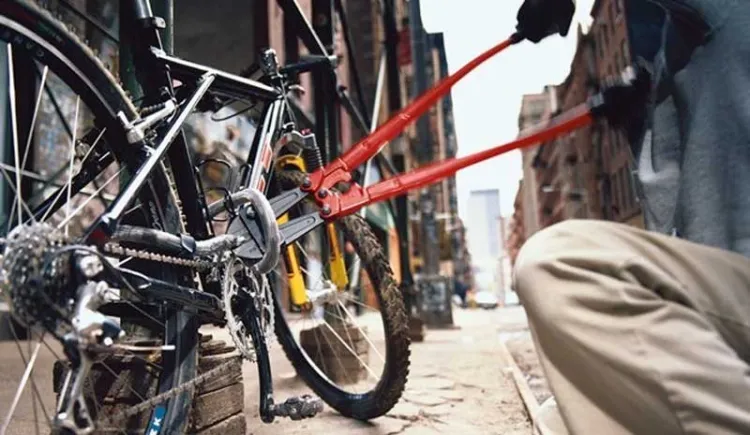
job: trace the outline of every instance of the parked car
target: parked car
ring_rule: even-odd
[[[514,291],[506,290],[505,293],[505,306],[519,305],[520,303],[517,293]]]
[[[480,291],[475,294],[474,299],[477,307],[487,309],[493,309],[498,307],[500,303],[499,299],[493,292],[487,291]]]

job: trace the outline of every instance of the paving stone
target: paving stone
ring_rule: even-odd
[[[422,409],[422,414],[428,416],[440,417],[448,415],[452,413],[455,406],[456,405],[448,403],[446,404],[439,405],[432,407],[427,407]]]
[[[414,426],[410,426],[404,430],[401,434],[406,435],[439,435],[448,433],[449,432],[444,432],[436,428]]]
[[[455,388],[456,384],[454,381],[443,378],[436,377],[432,378],[418,378],[408,381],[412,389],[419,390],[449,390]]]
[[[386,415],[393,418],[404,419],[410,421],[415,421],[419,418],[420,414],[420,407],[402,400],[394,406],[394,407],[390,412]]]
[[[415,378],[430,378],[437,377],[441,374],[438,369],[434,367],[420,367],[414,368],[411,372],[411,376]]]
[[[440,397],[434,392],[422,392],[418,394],[409,393],[405,395],[405,399],[410,403],[417,405],[424,406],[436,406],[442,404],[447,403],[447,399]]]
[[[382,434],[395,434],[402,433],[406,427],[410,425],[412,421],[396,418],[392,418],[387,416],[377,419],[373,423],[377,428],[377,433]]]
[[[464,394],[457,390],[441,390],[435,393],[435,394],[444,399],[449,401],[462,402],[464,399]]]

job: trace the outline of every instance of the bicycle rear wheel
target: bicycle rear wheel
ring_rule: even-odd
[[[5,245],[7,234],[27,231],[33,225],[41,225],[73,243],[110,203],[120,189],[120,180],[134,170],[132,154],[116,114],[121,112],[129,119],[136,117],[136,109],[111,75],[94,56],[65,26],[34,4],[26,1],[0,1],[0,48],[9,67],[3,78],[8,84],[3,103],[12,112],[2,118],[8,128],[0,155],[0,234]],[[178,308],[165,308],[157,314],[144,313],[121,319],[145,323],[136,334],[129,337],[130,344],[146,341],[173,346],[173,351],[156,354],[128,353],[113,354],[95,364],[87,382],[91,389],[84,394],[95,421],[145,400],[150,395],[170,390],[194,378],[196,374],[197,325],[192,315]],[[59,343],[49,339],[50,332],[36,325],[27,331],[19,331],[11,324],[15,342],[0,343],[0,358],[20,353],[24,366],[20,371],[14,357],[13,365],[3,362],[3,385],[19,385],[0,390],[0,416],[3,432],[38,433],[41,426],[46,432],[56,408],[54,391],[63,380],[66,368]],[[126,223],[177,233],[183,230],[178,205],[167,173],[159,168],[125,219]],[[184,433],[187,429],[192,396],[188,391],[126,420],[114,430],[118,433],[144,433],[147,427],[155,428],[157,433]],[[129,268],[168,282],[183,282],[192,278],[181,269],[123,257]],[[73,187],[85,160],[90,157],[98,161],[91,179],[85,186]],[[30,324],[33,311],[19,306],[9,290],[3,297],[14,310],[14,316],[25,310],[25,323]],[[49,375],[55,360],[64,362],[56,366],[54,382]],[[25,333],[29,337],[28,345],[17,338]]]
[[[384,415],[398,402],[404,389],[408,374],[410,352],[406,312],[401,294],[382,246],[365,220],[357,215],[350,215],[335,222],[336,231],[325,230],[311,233],[306,238],[342,237],[348,244],[350,253],[346,267],[350,277],[356,280],[360,277],[350,272],[356,261],[361,263],[363,282],[356,286],[350,281],[345,287],[332,290],[336,279],[325,264],[326,255],[305,247],[305,241],[296,244],[305,277],[305,288],[308,296],[322,295],[326,302],[300,309],[284,302],[279,296],[288,285],[285,272],[279,273],[280,282],[275,293],[276,333],[284,351],[298,373],[316,394],[329,405],[347,417],[366,420]],[[282,170],[275,174],[283,190],[301,185],[306,174],[292,170]],[[314,239],[310,245],[325,246],[325,241],[318,243]]]

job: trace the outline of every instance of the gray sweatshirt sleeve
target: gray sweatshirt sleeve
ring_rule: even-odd
[[[732,7],[739,1],[745,0],[647,0],[661,6],[675,18],[683,18],[685,23],[706,34],[713,32],[721,26],[726,19]],[[633,1],[644,1],[642,0],[630,0]]]

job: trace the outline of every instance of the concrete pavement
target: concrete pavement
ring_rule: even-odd
[[[253,365],[246,363],[244,367],[246,415],[250,432],[255,435],[324,433],[329,434],[379,435],[480,434],[526,435],[533,433],[513,382],[505,373],[505,364],[500,353],[499,341],[526,329],[525,316],[520,306],[489,311],[455,309],[454,322],[458,328],[450,330],[428,330],[424,342],[412,344],[411,372],[404,397],[388,415],[366,423],[350,420],[342,417],[329,408],[313,419],[299,422],[280,420],[268,425],[263,424],[258,417],[257,374]],[[309,391],[296,375],[277,344],[272,353],[277,401],[292,395],[304,394]],[[212,331],[215,338],[219,332]]]
[[[428,330],[424,342],[413,344],[411,372],[404,397],[388,415],[366,423],[345,419],[327,407],[317,418],[298,422],[280,419],[269,425],[263,424],[258,417],[258,391],[256,365],[244,362],[245,414],[249,431],[253,434],[305,434],[309,433],[386,435],[397,434],[482,434],[531,435],[531,428],[512,380],[507,376],[500,350],[500,340],[525,337],[526,325],[525,316],[520,306],[489,311],[456,309],[453,316],[457,329],[443,330]],[[25,367],[14,342],[5,341],[0,343],[0,422],[4,417]],[[308,393],[308,389],[296,374],[277,343],[271,348],[277,402],[290,396]],[[51,350],[58,354],[60,349],[49,339],[52,349],[42,347],[38,356],[34,377],[47,412],[54,408],[54,396],[51,390],[51,366],[55,359]],[[21,400],[10,434],[36,433],[31,393],[28,388]],[[207,328],[206,332],[231,342],[224,331]],[[36,416],[43,434],[47,426],[39,411]],[[29,356],[28,349],[24,348],[25,357]]]

